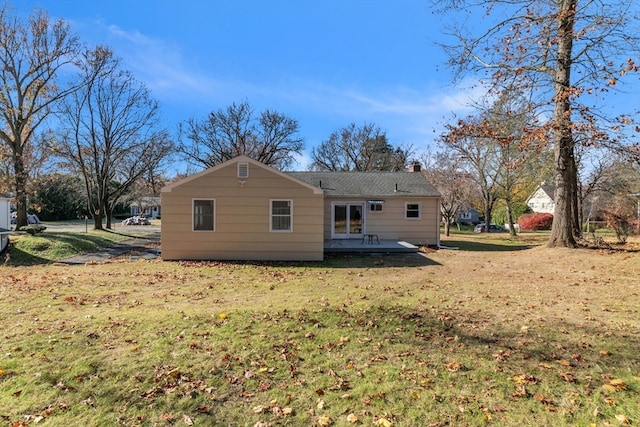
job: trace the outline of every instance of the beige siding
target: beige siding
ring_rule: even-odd
[[[382,239],[404,241],[414,244],[422,244],[435,245],[439,244],[439,231],[440,214],[438,198],[386,198],[381,212],[370,212],[367,200],[353,199],[326,199],[325,204],[325,214],[326,220],[324,230],[325,239],[331,239],[331,211],[333,203],[365,203],[365,217],[364,232],[368,234],[376,234]],[[406,219],[406,203],[420,203],[421,219]]]
[[[251,260],[323,260],[323,196],[309,187],[272,170],[253,163],[249,164],[249,177],[240,181],[237,177],[237,162],[233,162],[170,188],[162,193],[162,257],[167,260],[186,259]],[[215,231],[192,231],[192,199],[215,199]],[[270,232],[270,202],[274,199],[292,200],[293,232]]]

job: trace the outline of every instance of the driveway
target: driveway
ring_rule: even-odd
[[[103,262],[116,258],[121,258],[129,260],[148,259],[146,260],[159,258],[161,252],[160,241],[161,234],[159,227],[143,226],[121,226],[115,228],[115,232],[122,234],[130,234],[135,235],[130,238],[117,243],[111,246],[103,248],[97,251],[81,254],[65,259],[58,261],[59,262],[72,265]],[[77,226],[54,226],[50,229],[59,229],[63,227],[72,227],[77,229]]]

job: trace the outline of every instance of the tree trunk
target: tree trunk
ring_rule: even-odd
[[[578,221],[577,170],[574,154],[574,144],[571,128],[571,75],[574,17],[577,0],[560,0],[558,19],[558,58],[555,72],[554,122],[553,138],[555,154],[555,165],[556,181],[554,218],[550,237],[547,246],[552,247],[577,247],[576,236],[581,235]]]
[[[484,210],[485,216],[485,231],[490,234],[490,226],[492,218],[491,217],[493,205],[488,197],[485,197],[485,201],[484,202],[485,206]]]
[[[22,150],[22,144],[18,141],[13,147],[14,184],[15,186],[16,216],[16,230],[24,226],[28,226],[27,211],[28,197],[26,189],[27,185],[27,175]]]
[[[511,236],[515,236],[517,235],[514,222],[513,219],[513,213],[511,207],[511,200],[510,198],[506,201],[507,221],[509,227],[509,231]]]
[[[113,211],[115,206],[110,206],[110,204],[106,203],[105,202],[106,222],[106,229],[111,230],[112,228],[112,223]]]

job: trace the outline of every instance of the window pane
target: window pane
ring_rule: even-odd
[[[418,204],[407,204],[406,213],[406,217],[409,218],[418,218],[420,217],[419,206]]]
[[[203,230],[214,231],[214,200],[193,200],[193,211],[194,215],[193,220],[193,226],[194,230]]]
[[[291,201],[287,200],[272,200],[271,203],[271,231],[289,231],[292,229],[291,220]]]

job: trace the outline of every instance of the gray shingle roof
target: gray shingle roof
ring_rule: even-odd
[[[392,197],[397,196],[408,197],[440,197],[439,193],[426,179],[421,173],[415,172],[287,172],[292,176],[314,186],[320,187],[325,191],[327,196],[340,197]]]

